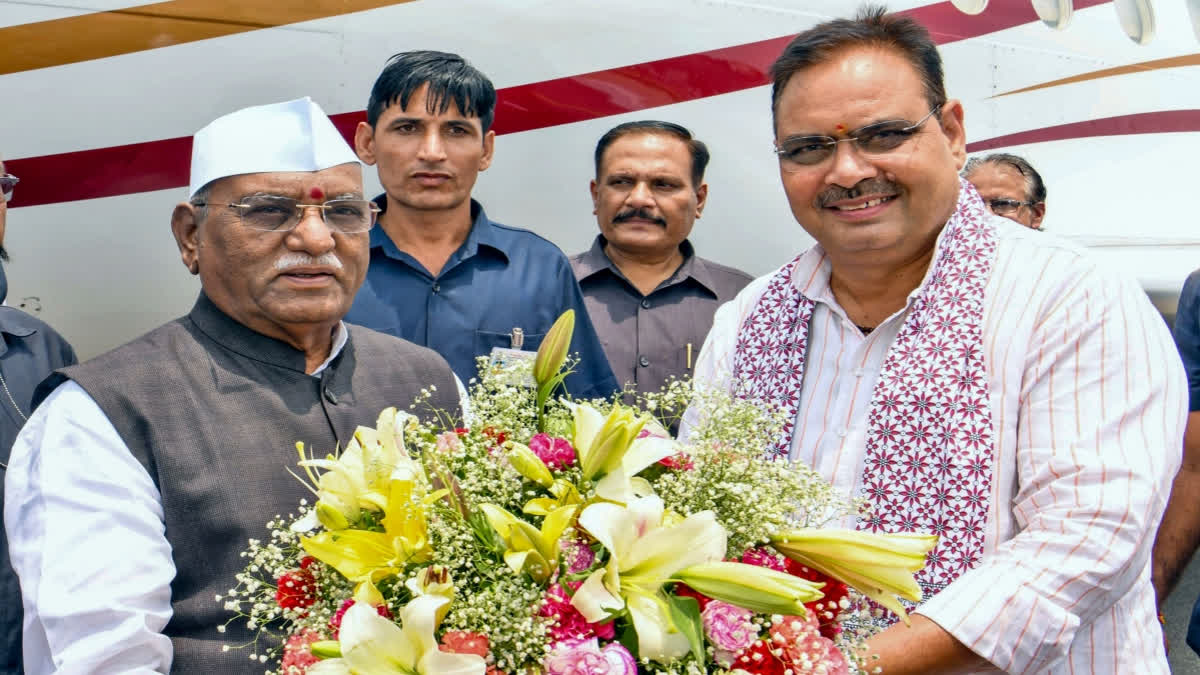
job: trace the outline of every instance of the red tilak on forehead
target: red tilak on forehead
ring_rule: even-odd
[[[321,188],[313,186],[309,192],[309,196],[313,199],[324,199],[325,194]]]
[[[841,124],[836,124],[835,128],[838,133],[842,133],[846,131],[846,129],[845,125]]]

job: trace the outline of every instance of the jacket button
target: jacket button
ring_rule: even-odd
[[[641,303],[641,307],[645,309],[649,309],[651,305],[650,301],[647,299],[643,299]]]
[[[640,366],[644,367],[648,367],[650,364],[650,360],[645,356],[641,356],[639,359]]]
[[[330,404],[334,405],[338,405],[338,398],[330,388],[326,387],[323,392],[325,398]]]

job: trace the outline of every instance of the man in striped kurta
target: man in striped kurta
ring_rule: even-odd
[[[1168,673],[1150,580],[1150,550],[1179,461],[1187,385],[1164,324],[1134,281],[1105,270],[1065,242],[1009,224],[988,212],[975,189],[956,175],[966,158],[963,107],[945,94],[940,58],[926,30],[911,20],[869,9],[855,19],[828,22],[796,37],[772,67],[774,127],[783,187],[797,221],[818,243],[778,270],[754,282],[718,312],[696,368],[696,379],[784,409],[790,418],[772,453],[811,465],[839,487],[866,500],[870,514],[840,525],[875,531],[930,531],[941,538],[918,577],[924,596],[909,626],[897,623],[875,636],[870,646],[887,675],[939,672]]]

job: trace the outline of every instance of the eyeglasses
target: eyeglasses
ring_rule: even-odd
[[[941,109],[939,104],[916,123],[911,125],[905,120],[884,121],[865,126],[849,132],[845,138],[838,139],[828,136],[797,136],[787,138],[777,144],[775,151],[784,170],[796,171],[819,164],[834,155],[837,144],[853,141],[860,151],[868,155],[883,155],[897,149],[915,134],[929,118]]]
[[[1016,212],[1022,206],[1032,206],[1036,203],[1032,201],[1021,201],[1005,198],[998,198],[996,199],[985,200],[986,205],[993,214],[1002,216],[1006,216]]]
[[[0,175],[0,191],[3,195],[5,203],[11,200],[13,196],[15,185],[21,180],[17,177],[9,174]]]
[[[374,223],[375,217],[381,210],[379,206],[366,199],[338,199],[327,201],[322,204],[303,204],[292,198],[270,195],[257,195],[244,198],[238,203],[215,204],[203,202],[193,202],[193,206],[226,206],[236,211],[245,227],[256,230],[274,232],[290,232],[301,222],[305,209],[316,208],[320,210],[324,221],[331,230],[345,234],[361,233],[370,230]]]

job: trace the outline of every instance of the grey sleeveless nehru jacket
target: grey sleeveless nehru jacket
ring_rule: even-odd
[[[341,354],[317,377],[306,374],[303,353],[232,320],[202,294],[189,314],[87,363],[62,369],[40,387],[38,401],[67,378],[75,381],[95,399],[132,452],[146,468],[161,492],[166,531],[177,572],[171,586],[173,615],[165,631],[174,644],[173,673],[262,673],[268,666],[250,661],[248,648],[222,652],[222,644],[239,645],[254,639],[243,619],[230,624],[224,634],[216,629],[232,617],[214,597],[228,592],[246,561],[238,556],[250,538],[266,539],[265,521],[277,515],[294,513],[301,499],[312,495],[286,469],[296,463],[295,443],[300,440],[321,454],[346,445],[358,425],[373,426],[379,412],[390,405],[407,410],[422,388],[436,386],[431,405],[458,415],[460,399],[448,364],[432,350],[349,323],[349,338]]]

